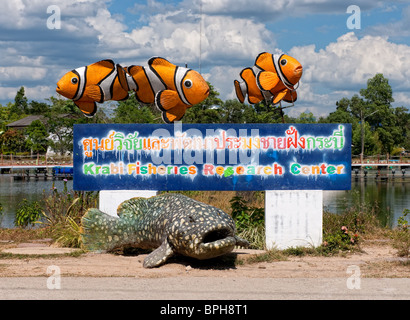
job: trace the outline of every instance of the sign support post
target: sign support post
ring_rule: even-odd
[[[293,247],[316,247],[321,245],[322,241],[322,228],[323,194],[323,190],[266,190],[265,194],[265,237],[267,250],[275,248],[281,250]]]

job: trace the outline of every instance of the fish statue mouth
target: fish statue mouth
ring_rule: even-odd
[[[234,236],[230,236],[211,242],[204,242],[199,245],[199,249],[200,253],[197,257],[199,259],[206,259],[219,256],[231,251],[236,245],[236,240]],[[209,251],[213,251],[208,254],[207,254]]]
[[[200,245],[201,248],[214,247],[221,245],[223,245],[231,241],[231,239],[235,239],[233,236],[233,231],[228,228],[221,228],[223,229],[218,229],[207,232],[204,236],[201,244]]]
[[[223,255],[232,251],[235,246],[248,246],[249,244],[234,235],[234,231],[228,227],[222,227],[222,228],[211,230],[205,233],[200,242],[196,248],[193,252],[186,252],[186,254],[192,257],[200,260],[214,258]]]

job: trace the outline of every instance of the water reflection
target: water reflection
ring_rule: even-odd
[[[358,203],[364,203],[371,206],[377,206],[378,217],[383,224],[391,227],[397,225],[397,220],[402,214],[404,209],[410,209],[410,181],[399,178],[393,179],[386,181],[377,181],[373,178],[352,180],[352,190],[346,191],[324,191],[323,201],[325,210],[335,213],[341,213],[346,209]],[[53,189],[53,184],[59,191],[63,191],[64,182],[60,180],[45,180],[41,178],[37,180],[33,179],[29,181],[14,181],[13,175],[4,174],[0,176],[0,202],[3,207],[3,214],[0,218],[0,227],[5,228],[14,228],[14,223],[15,211],[19,204],[24,198],[30,201],[41,200],[43,196],[43,192],[48,192]],[[68,191],[72,189],[72,179],[67,182]]]
[[[23,180],[16,181],[13,179],[13,175],[7,174],[2,174],[0,177],[0,202],[3,207],[3,213],[0,217],[0,227],[5,228],[13,228],[16,209],[23,199],[26,199],[30,201],[38,201],[42,199],[44,192],[50,192],[54,186],[60,191],[62,191],[64,186],[64,181],[60,180],[44,180],[44,178],[39,177],[39,179],[32,178],[28,181],[21,181]],[[72,179],[67,182],[67,187],[70,191],[72,188]]]
[[[374,207],[378,217],[383,225],[391,227],[397,225],[397,220],[403,213],[403,209],[410,209],[410,181],[400,179],[390,179],[387,181],[381,181],[373,178],[367,179],[352,179],[352,189],[348,191],[324,191],[324,196],[323,200],[325,209],[334,213],[340,213],[355,204],[364,204],[367,206]]]

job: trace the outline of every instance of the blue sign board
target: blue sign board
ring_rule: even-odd
[[[349,190],[351,186],[351,124],[185,124],[177,122],[173,124],[82,124],[74,126],[74,190],[97,190]]]

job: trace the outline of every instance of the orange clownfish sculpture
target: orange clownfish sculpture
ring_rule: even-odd
[[[148,104],[153,102],[161,112],[164,122],[169,123],[180,120],[184,115],[188,108],[203,101],[209,94],[210,89],[208,85],[201,75],[195,70],[177,66],[165,59],[160,57],[153,57],[148,62],[148,67],[137,66],[133,65],[126,68],[128,75],[128,89],[135,91],[135,95],[139,102]]]
[[[123,100],[128,98],[128,91],[123,88],[127,86],[127,77],[124,69],[119,65],[108,59],[100,61],[88,66],[78,68],[67,73],[58,81],[56,91],[63,96],[74,101],[81,111],[88,117],[94,116],[97,110],[96,102],[101,103],[108,100]]]
[[[254,68],[246,68],[241,71],[240,76],[243,81],[234,80],[235,91],[238,99],[242,104],[245,100],[247,94],[248,96],[248,102],[252,105],[264,100],[274,105],[282,101],[292,103],[297,100],[296,85],[299,81],[302,75],[303,69],[300,63],[294,58],[284,54],[280,55],[272,54],[264,52],[259,54],[255,61]]]

